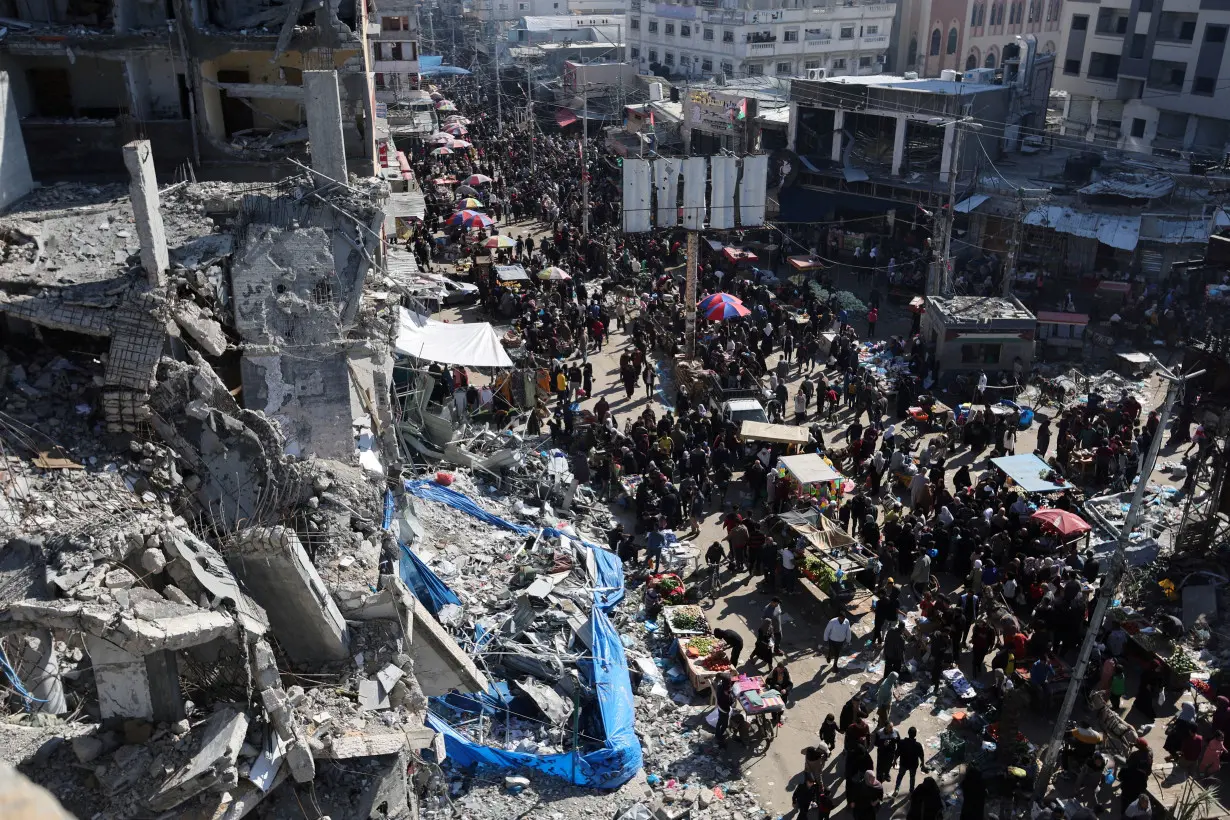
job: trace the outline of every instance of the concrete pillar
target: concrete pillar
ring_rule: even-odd
[[[908,124],[908,118],[904,116],[897,116],[896,123],[891,174],[898,177],[901,173],[901,167],[903,162],[906,136]]]
[[[316,185],[328,185],[330,181],[347,182],[347,173],[340,98],[337,71],[303,71],[304,100],[313,168],[317,173]]]
[[[1190,150],[1195,142],[1198,120],[1197,115],[1189,115],[1185,128],[1185,133],[1183,139],[1183,146],[1184,150]]]
[[[60,677],[58,657],[53,636],[49,630],[41,629],[34,632],[24,641],[22,655],[22,668],[32,670],[28,676],[29,691],[38,701],[31,706],[36,711],[51,714],[62,714],[68,711],[64,695],[63,685]]]
[[[349,634],[345,621],[294,531],[285,527],[247,529],[240,534],[236,548],[226,561],[246,587],[253,599],[265,609],[278,642],[294,662],[336,660],[348,657]]]
[[[836,110],[834,114],[833,132],[832,141],[831,158],[833,162],[841,162],[844,143],[843,136],[841,132],[844,126],[844,110]]]
[[[169,259],[165,231],[159,207],[159,195],[152,157],[152,149],[149,140],[134,140],[123,147],[124,159],[131,177],[130,194],[137,230],[141,245],[141,262],[151,285],[157,288],[165,287],[166,281],[165,273],[169,267]]]
[[[182,695],[179,686],[177,663],[174,651],[162,650],[143,657],[125,651],[112,642],[87,634],[84,638],[94,672],[102,717],[140,718],[160,722],[176,722],[185,716]]]
[[[787,126],[787,148],[788,150],[797,152],[797,136],[799,113],[798,102],[791,102],[789,105],[789,118]]]
[[[1084,136],[1086,141],[1090,143],[1094,142],[1096,138],[1096,127],[1100,111],[1100,99],[1094,98],[1091,103],[1088,127]]]
[[[1065,99],[1063,105],[1062,118],[1060,126],[1060,135],[1062,136],[1067,134],[1067,128],[1068,118],[1070,115],[1070,109],[1072,101],[1071,95],[1068,95]]]
[[[12,94],[8,73],[0,71],[0,210],[26,195],[34,186],[27,152],[25,146],[15,99]]]
[[[956,145],[956,127],[955,123],[950,123],[944,126],[944,133],[940,172],[940,176],[943,181],[947,182],[951,171],[952,161]]]

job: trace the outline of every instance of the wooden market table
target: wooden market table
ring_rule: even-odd
[[[699,636],[694,636],[690,638],[681,638],[677,641],[678,647],[678,653],[689,681],[694,691],[699,694],[711,688],[713,679],[723,672],[710,670],[701,665],[702,657],[693,658],[688,656],[686,651],[690,641]],[[719,641],[720,645],[729,651],[729,647],[723,642]]]

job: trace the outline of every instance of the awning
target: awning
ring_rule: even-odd
[[[572,110],[565,108],[561,108],[556,111],[555,120],[560,127],[565,127],[578,121],[578,118]]]
[[[953,210],[958,213],[969,213],[976,209],[981,205],[989,200],[989,196],[981,194],[974,194],[954,206]]]
[[[1036,314],[1036,318],[1039,324],[1087,325],[1091,318],[1085,314],[1061,312],[1051,312],[1043,311]]]
[[[393,193],[389,194],[386,210],[386,216],[423,220],[426,212],[425,197],[421,192],[406,192],[404,193]]]
[[[523,267],[520,265],[508,265],[506,266],[495,266],[498,281],[502,282],[523,281],[529,281],[530,278]]]
[[[790,266],[800,271],[811,271],[825,268],[825,264],[823,260],[818,257],[808,256],[792,256],[787,259]]]
[[[1026,214],[1022,224],[1031,226],[1048,227],[1058,232],[1096,240],[1111,247],[1130,251],[1135,249],[1139,241],[1141,219],[1140,215],[1119,215],[1078,212],[1066,207],[1052,205],[1039,207]]]
[[[1047,493],[1056,492],[1071,488],[1071,484],[1061,484],[1045,480],[1042,475],[1052,472],[1050,466],[1035,454],[992,458],[992,464],[1008,476],[1023,490],[1029,493]]]
[[[781,457],[778,462],[783,467],[802,485],[836,481],[843,479],[842,474],[832,467],[824,458],[817,454],[812,453]]]
[[[439,322],[400,307],[399,327],[395,347],[397,353],[429,361],[475,367],[513,367],[513,362],[504,349],[496,332],[489,323],[472,323],[456,324]]]
[[[810,438],[808,429],[796,426],[777,424],[772,424],[750,420],[743,420],[740,432],[741,437],[745,440],[792,444],[806,444]]]

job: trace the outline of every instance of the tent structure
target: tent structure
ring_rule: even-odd
[[[1028,493],[1047,493],[1058,492],[1071,488],[1070,484],[1051,481],[1044,477],[1052,473],[1050,466],[1035,454],[1025,454],[991,459],[992,464],[1010,478],[1023,490]]]
[[[810,453],[778,458],[778,463],[797,481],[803,485],[843,480],[843,476],[818,454]]]
[[[441,363],[475,367],[513,367],[513,362],[504,349],[498,335],[489,323],[476,323],[454,324],[437,321],[401,308],[395,351],[399,354]]]

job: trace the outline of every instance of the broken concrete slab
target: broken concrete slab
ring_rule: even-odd
[[[162,651],[142,656],[127,652],[113,643],[86,633],[85,642],[94,672],[102,718],[140,718],[174,723],[184,717],[184,705],[179,685],[177,661],[174,652]]]
[[[174,315],[177,325],[195,341],[206,354],[217,357],[223,355],[227,349],[227,339],[220,323],[205,314],[205,309],[195,302],[181,300],[175,304]]]
[[[166,570],[187,598],[192,599],[187,593],[199,594],[203,592],[213,599],[230,602],[245,632],[253,636],[265,635],[269,627],[269,620],[264,610],[241,589],[237,580],[220,553],[203,540],[181,528],[176,528],[164,542],[162,547],[171,559]]]
[[[407,747],[408,741],[405,732],[384,730],[379,732],[367,733],[352,733],[331,737],[315,754],[315,758],[337,760],[396,754]]]
[[[204,644],[217,638],[235,638],[237,633],[234,621],[224,613],[208,611],[167,601],[153,602],[139,598],[129,610],[123,610],[117,603],[105,604],[90,602],[62,600],[48,601],[21,601],[11,605],[10,612],[14,620],[38,624],[47,628],[83,632],[111,642],[123,650],[135,655],[142,655],[161,650],[176,651]]]
[[[382,588],[394,592],[403,623],[408,622],[413,625],[414,642],[405,649],[415,663],[415,674],[425,694],[431,696],[447,694],[451,691],[472,692],[487,691],[488,680],[451,636],[418,601],[401,579],[391,574],[380,578]]]
[[[297,662],[339,660],[348,656],[349,631],[341,614],[294,531],[283,527],[270,528],[251,528],[240,533],[228,564],[266,610],[279,643],[291,659]]]
[[[160,811],[172,809],[201,792],[226,784],[232,777],[249,723],[246,713],[227,707],[215,712],[197,732],[201,739],[191,760],[179,769],[148,801],[151,807]]]

